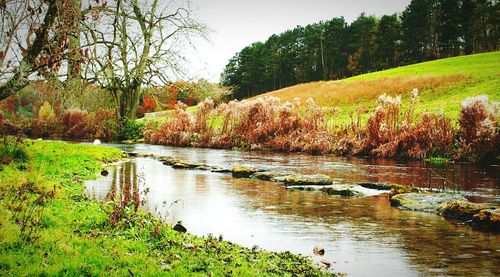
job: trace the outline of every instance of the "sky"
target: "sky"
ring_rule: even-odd
[[[363,12],[369,15],[381,16],[385,14],[390,14],[402,12],[411,0],[287,0],[252,0],[248,1],[238,0],[191,0],[195,18],[206,25],[213,31],[209,33],[209,41],[197,40],[195,44],[197,49],[185,51],[187,62],[187,75],[194,79],[202,78],[214,82],[218,82],[221,73],[231,57],[245,47],[256,41],[266,41],[271,35],[281,33],[298,25],[304,26],[309,24],[342,16],[350,23],[354,20]]]

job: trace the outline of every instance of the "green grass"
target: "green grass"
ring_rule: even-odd
[[[155,126],[158,126],[162,124],[167,123],[171,121],[174,114],[174,110],[170,108],[170,110],[161,111],[154,113],[152,113],[152,116],[144,117],[136,120],[137,123],[145,125],[147,124],[151,124]],[[186,108],[186,111],[194,115],[197,109],[197,106],[190,106]]]
[[[38,275],[44,276],[63,275],[78,276],[85,275],[110,275],[127,276],[131,273],[142,276],[170,275],[175,276],[198,275],[205,276],[211,274],[218,276],[226,275],[249,276],[272,275],[280,276],[303,275],[315,276],[325,274],[311,266],[310,261],[303,257],[286,253],[277,253],[262,251],[255,251],[213,238],[205,238],[174,232],[170,226],[147,214],[133,212],[133,209],[127,207],[121,211],[122,218],[116,222],[111,221],[110,215],[114,207],[112,203],[99,203],[84,197],[82,180],[96,178],[104,163],[120,160],[122,156],[121,152],[112,148],[56,142],[37,141],[27,142],[25,147],[30,157],[24,164],[14,163],[2,167],[0,171],[0,275],[5,276]],[[21,202],[14,196],[23,195],[32,202],[44,192],[53,191],[55,187],[55,198],[45,200],[43,205],[43,214],[32,217],[40,220],[30,242],[25,241],[20,234],[20,224],[13,220],[15,207]],[[30,189],[22,191],[23,184],[31,184]]]
[[[370,73],[348,78],[348,80],[364,80],[377,79],[386,77],[413,76],[431,75],[438,76],[443,76],[455,74],[466,74],[478,76],[497,76],[500,74],[498,66],[500,65],[500,51],[495,52],[459,56],[455,57],[435,60],[406,66]]]
[[[416,109],[416,113],[429,112],[442,112],[453,120],[458,118],[461,102],[468,97],[484,94],[488,95],[491,102],[500,102],[500,51],[495,52],[470,55],[437,60],[376,72],[361,75],[337,81],[325,81],[307,83],[267,93],[259,96],[275,96],[285,101],[290,101],[297,96],[303,100],[311,97],[321,106],[328,108],[333,106],[341,109],[341,114],[334,118],[338,125],[350,122],[350,114],[360,114],[363,122],[368,118],[369,114],[375,107],[378,96],[384,93],[392,95],[402,95],[403,102],[408,101],[412,87],[420,87],[420,101]]]

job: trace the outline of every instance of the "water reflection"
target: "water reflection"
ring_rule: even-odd
[[[485,202],[500,205],[500,178],[498,165],[481,165],[451,164],[435,165],[420,161],[407,161],[403,162],[389,159],[365,159],[353,157],[339,157],[327,155],[321,156],[313,156],[305,154],[293,153],[253,152],[223,150],[219,149],[204,149],[169,147],[154,145],[139,144],[133,145],[109,144],[125,151],[145,152],[171,156],[180,159],[205,163],[210,165],[226,167],[236,165],[242,165],[266,169],[278,169],[310,174],[320,173],[325,174],[342,183],[379,182],[413,185],[420,187],[437,189],[458,190],[465,192],[468,199],[474,202]]]
[[[283,186],[275,183],[246,179],[234,179],[227,175],[198,171],[172,169],[152,159],[139,158],[134,161],[126,163],[111,170],[108,176],[86,185],[86,192],[100,200],[119,199],[143,204],[142,208],[170,222],[182,220],[189,232],[199,235],[220,234],[226,239],[248,247],[256,245],[268,250],[287,251],[311,255],[315,245],[325,248],[325,256],[313,258],[331,260],[335,271],[347,272],[351,276],[371,275],[402,276],[436,276],[459,275],[500,276],[500,235],[481,233],[435,215],[423,213],[405,212],[390,207],[385,195],[352,199],[311,192],[285,190]],[[215,164],[227,163],[229,159],[197,153],[179,150],[177,158],[181,158]],[[300,159],[294,160],[282,158],[283,167],[299,169],[296,164],[305,164]],[[279,156],[264,157],[265,164],[261,161],[259,166],[278,166]],[[231,153],[231,162],[255,165],[255,160],[236,159]],[[401,168],[399,165],[377,164],[379,165],[364,165],[368,170],[373,167]],[[335,167],[340,171],[349,172],[337,164],[325,166],[330,170]],[[311,161],[322,157],[311,157],[307,164],[314,166]],[[354,165],[350,167],[359,170],[360,165]],[[306,173],[309,168],[299,168]],[[168,148],[161,151],[169,152],[173,150]],[[170,153],[161,154],[175,156]]]
[[[141,199],[139,190],[140,184],[139,179],[143,176],[137,172],[137,167],[135,162],[128,162],[117,166],[111,167],[110,172],[107,176],[101,178],[93,182],[96,186],[88,186],[85,188],[86,194],[91,196],[104,202],[111,201],[119,204],[123,207],[133,204],[134,206],[134,210],[137,211],[140,204],[144,204],[145,199]],[[147,188],[144,192],[148,192]]]

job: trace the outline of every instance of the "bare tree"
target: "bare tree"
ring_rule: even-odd
[[[44,51],[46,45],[49,40],[50,31],[55,23],[58,11],[55,1],[46,3],[42,1],[22,1],[8,0],[2,2],[0,9],[0,68],[0,100],[8,97],[24,87],[29,83],[28,78],[37,68],[37,61]]]
[[[88,9],[83,13],[78,7],[79,0],[0,0],[0,100],[4,99],[17,92],[26,86],[38,76],[43,77],[57,78],[59,70],[69,55],[67,50],[71,38],[73,38],[74,50],[80,54],[76,40],[79,40],[78,27],[85,14],[98,14],[99,10]],[[69,56],[80,58],[68,60],[68,68],[74,72],[77,65],[83,61],[78,55],[73,54]],[[105,8],[105,2],[99,6]]]
[[[180,63],[183,59],[182,54],[182,48],[191,43],[192,36],[205,36],[206,27],[192,19],[190,3],[186,1],[179,4],[179,1],[139,0],[115,0],[102,15],[99,20],[85,26],[83,48],[89,49],[91,54],[83,73],[85,79],[98,85],[112,93],[116,103],[117,113],[120,117],[134,118],[140,99],[142,88],[146,86],[159,86],[169,82],[169,77],[180,70]]]

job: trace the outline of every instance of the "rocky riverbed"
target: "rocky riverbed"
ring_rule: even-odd
[[[176,169],[184,169],[199,170],[230,174],[235,178],[251,178],[283,184],[287,189],[296,190],[317,191],[332,195],[336,195],[348,197],[363,197],[376,195],[388,192],[391,205],[397,208],[410,211],[435,213],[448,218],[462,220],[468,225],[481,230],[496,232],[500,232],[500,210],[497,206],[477,204],[470,202],[459,193],[433,192],[411,186],[405,186],[396,184],[376,183],[342,184],[324,174],[302,174],[288,171],[272,170],[266,170],[244,166],[234,166],[227,168],[200,163],[177,159],[169,156],[164,156],[147,153],[138,153],[130,152],[129,157],[143,157],[156,159],[166,165]]]

